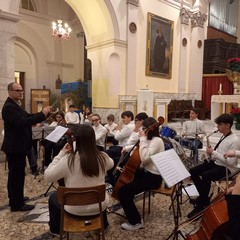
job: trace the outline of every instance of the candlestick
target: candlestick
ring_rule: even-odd
[[[222,91],[222,83],[220,83],[219,87],[219,91]]]

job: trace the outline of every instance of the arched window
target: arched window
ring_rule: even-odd
[[[22,0],[21,3],[22,6],[20,6],[24,9],[31,11],[35,11],[34,7],[32,3],[32,0]]]

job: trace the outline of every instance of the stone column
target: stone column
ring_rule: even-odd
[[[168,121],[168,104],[170,103],[171,99],[155,99],[154,104],[155,109],[154,112],[154,117],[157,119],[159,116],[164,117],[166,124]]]
[[[7,90],[7,84],[14,81],[15,79],[15,74],[14,76],[15,68],[15,54],[14,45],[16,33],[16,22],[19,21],[19,17],[15,15],[8,13],[0,11],[0,33],[1,31],[0,38],[0,93],[1,91],[0,100],[0,109],[2,109],[3,104],[6,99],[7,95],[8,97]]]
[[[2,107],[8,95],[7,88],[8,83],[15,81],[15,64],[14,59],[15,61],[14,53],[15,55],[14,45],[16,33],[16,23],[19,19],[18,17],[12,14],[4,12],[0,10],[0,66],[0,93],[1,91],[0,98],[0,145],[2,145],[3,137],[1,133],[3,128],[3,124],[1,112],[2,111]],[[5,156],[2,151],[1,153],[0,151],[0,161],[5,161]]]

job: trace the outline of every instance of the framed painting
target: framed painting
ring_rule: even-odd
[[[170,79],[172,74],[172,62],[173,40],[173,21],[166,19],[150,13],[148,13],[147,37],[146,70],[146,75],[148,76],[165,78]]]

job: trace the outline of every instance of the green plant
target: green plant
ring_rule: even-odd
[[[231,111],[232,117],[233,115],[234,120],[236,123],[240,123],[240,108],[233,108]]]
[[[232,59],[228,59],[227,64],[227,69],[231,70],[232,71],[240,72],[240,58],[230,58]]]

